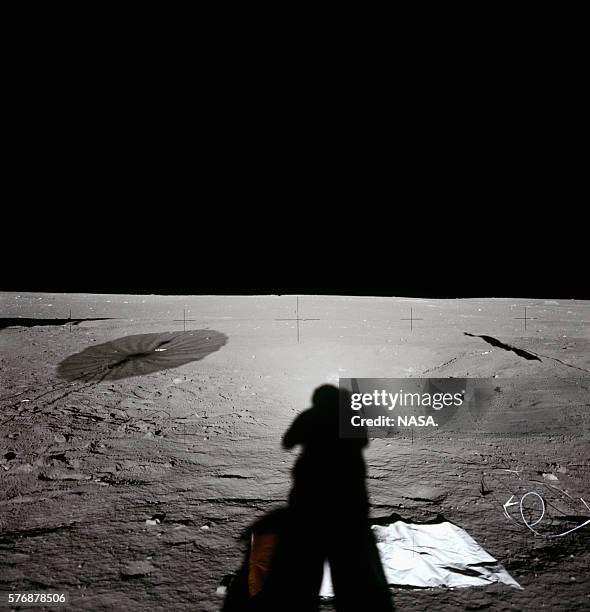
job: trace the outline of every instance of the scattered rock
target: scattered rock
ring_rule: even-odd
[[[54,461],[60,462],[67,463],[68,460],[65,453],[57,453],[49,456],[49,460]]]
[[[434,503],[438,503],[444,500],[447,496],[447,492],[422,485],[416,485],[410,487],[402,492],[401,496],[406,499],[410,499],[414,501],[418,501]]]
[[[216,590],[216,595],[221,596],[226,596],[228,587],[234,579],[234,575],[230,574],[225,576]]]
[[[196,536],[192,534],[190,530],[186,526],[182,525],[178,525],[171,531],[163,535],[162,542],[168,545],[174,546],[181,545],[185,545],[195,541]]]
[[[148,431],[150,427],[150,424],[145,421],[139,420],[134,423],[134,426],[140,431]]]
[[[148,561],[137,561],[129,564],[124,568],[120,572],[123,579],[130,579],[143,576],[148,575],[157,569]]]
[[[558,477],[551,473],[542,473],[542,477],[547,480],[552,481],[558,481]]]
[[[166,513],[161,512],[163,513],[156,513],[151,516],[151,518],[146,520],[146,524],[151,525],[157,525],[164,521],[166,514]]]
[[[52,470],[45,471],[39,474],[38,479],[43,480],[72,480],[76,481],[83,480],[90,480],[92,476],[72,470],[66,470],[54,469]]]

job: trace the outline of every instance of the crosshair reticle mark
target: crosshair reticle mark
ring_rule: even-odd
[[[274,319],[277,321],[296,321],[297,333],[297,343],[301,342],[300,341],[300,321],[317,321],[321,319],[317,318],[299,318],[299,298],[297,295],[296,300],[296,318],[284,318]]]
[[[412,332],[413,330],[413,322],[415,321],[422,320],[424,319],[420,318],[413,317],[413,308],[410,308],[410,318],[403,318],[399,320],[405,321],[409,320],[410,322],[410,328]]]
[[[182,318],[183,326],[183,331],[186,331],[186,323],[187,321],[191,322],[195,322],[197,320],[190,319],[186,319],[186,309],[183,309],[183,320]],[[182,320],[178,319],[180,320],[172,320],[175,322],[179,322]]]
[[[527,326],[527,320],[534,320],[537,318],[535,317],[527,317],[527,308],[525,305],[524,310],[524,317],[515,317],[515,320],[524,320],[524,329],[526,332]]]

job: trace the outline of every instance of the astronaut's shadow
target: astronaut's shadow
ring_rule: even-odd
[[[288,507],[275,510],[251,526],[246,559],[228,592],[223,612],[256,611],[314,612],[319,609],[319,597],[326,561],[330,569],[336,608],[340,612],[357,612],[365,609],[374,612],[389,612],[393,609],[390,595],[369,519],[369,505],[366,487],[366,468],[362,452],[368,442],[365,430],[355,438],[341,438],[339,434],[339,400],[344,392],[325,384],[314,392],[311,408],[298,415],[282,438],[285,449],[301,445],[302,449],[293,469],[293,480]]]

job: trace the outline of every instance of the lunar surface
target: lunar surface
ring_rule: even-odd
[[[588,610],[590,606],[590,525],[575,529],[590,518],[590,303],[575,300],[427,299],[307,296],[296,296],[198,297],[3,293],[0,304],[0,592],[67,592],[66,610],[217,611],[223,606],[225,587],[244,562],[248,526],[287,502],[297,450],[283,451],[280,439],[298,413],[309,407],[313,390],[324,383],[338,384],[339,378],[404,378],[409,377],[519,379],[519,392],[493,404],[475,425],[454,417],[438,430],[401,431],[393,437],[372,439],[365,452],[372,517],[380,520],[395,514],[418,523],[440,516],[463,529],[510,573],[523,590],[500,584],[456,589],[390,587],[397,610]],[[546,502],[546,514],[532,531],[523,522],[516,502],[529,492],[537,492]],[[538,508],[524,508],[538,518]],[[329,601],[321,609],[335,609]]]

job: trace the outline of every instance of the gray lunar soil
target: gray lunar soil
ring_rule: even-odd
[[[390,589],[397,610],[590,610],[590,525],[562,538],[542,538],[527,530],[512,507],[509,521],[502,508],[512,494],[538,490],[550,503],[546,519],[536,528],[566,530],[590,517],[580,498],[590,503],[590,303],[581,301],[485,299],[445,300],[300,296],[299,317],[319,320],[301,321],[299,344],[295,321],[277,321],[295,317],[295,296],[227,297],[184,297],[26,294],[6,293],[0,296],[3,323],[0,333],[0,591],[48,591],[69,593],[66,610],[218,611],[223,603],[221,582],[240,568],[245,550],[244,532],[256,519],[287,501],[296,451],[281,450],[280,438],[298,413],[308,407],[314,388],[342,377],[442,377],[520,378],[532,388],[488,415],[481,427],[448,426],[442,431],[373,439],[365,453],[372,516],[384,517],[394,513],[419,521],[441,515],[463,528],[505,566],[523,590],[498,585],[461,589]],[[539,357],[532,360],[484,340],[483,334]],[[525,305],[530,318],[525,331],[522,318]],[[213,343],[206,351],[199,348],[202,338]]]

